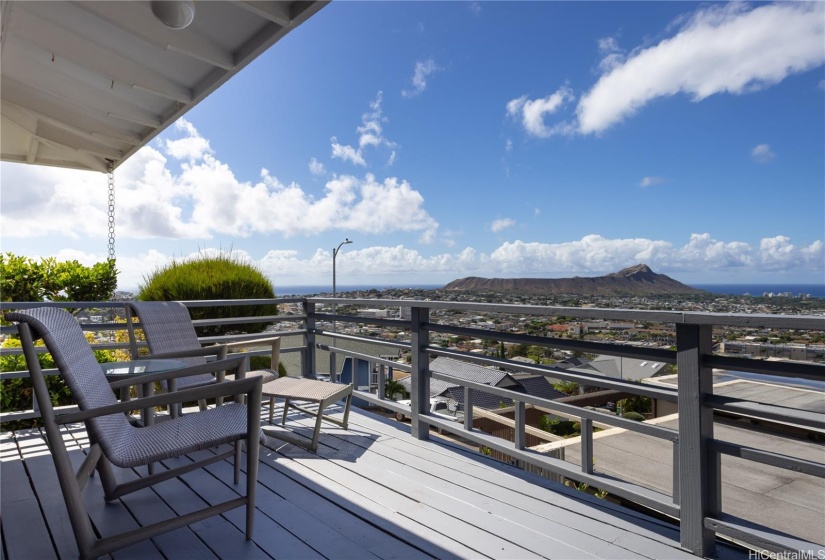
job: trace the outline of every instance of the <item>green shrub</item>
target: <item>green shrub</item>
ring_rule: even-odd
[[[267,356],[250,356],[250,370],[269,369],[271,368],[271,357]],[[278,367],[278,371],[279,377],[283,377],[287,376],[287,372],[283,362],[279,362]]]
[[[188,261],[175,261],[155,272],[139,287],[138,300],[145,301],[229,300],[236,299],[270,299],[275,297],[274,288],[268,278],[251,264],[242,261],[230,254],[222,254],[217,256],[200,255]],[[277,315],[277,304],[266,305],[239,305],[203,308],[195,307],[189,309],[193,320]],[[245,324],[201,327],[196,328],[199,336],[217,336],[226,334],[263,332],[269,323],[249,323]]]
[[[645,419],[644,415],[640,414],[641,413],[634,412],[630,411],[632,412],[626,412],[622,414],[622,417],[628,419],[638,421],[644,421]]]
[[[27,377],[0,380],[0,410],[6,411],[29,410],[33,408],[34,397],[31,379]],[[44,378],[54,407],[75,404],[63,377],[59,375],[49,375]],[[7,372],[27,370],[25,359],[23,355],[2,355],[0,359],[0,371]],[[42,422],[38,419],[30,420],[3,422],[2,431],[39,426]],[[50,369],[55,367],[54,362],[50,354],[46,353],[37,355],[42,369]],[[10,339],[3,341],[2,348],[21,348],[20,339]],[[37,342],[38,347],[43,345],[42,340]]]
[[[581,426],[580,422],[576,422],[569,420],[552,417],[548,415],[543,415],[539,421],[539,428],[555,435],[567,438],[572,437],[579,436],[581,432]]]

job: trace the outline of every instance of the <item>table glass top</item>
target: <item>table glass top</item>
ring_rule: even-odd
[[[158,373],[181,368],[186,366],[185,361],[170,359],[147,359],[143,360],[104,363],[100,364],[106,376],[110,377],[117,376],[133,376],[145,374]]]

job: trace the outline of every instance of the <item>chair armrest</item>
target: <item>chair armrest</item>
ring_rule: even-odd
[[[137,376],[111,382],[108,384],[112,389],[162,381],[206,373],[212,373],[217,371],[224,372],[228,370],[236,370],[236,375],[245,374],[245,357],[239,356],[240,357],[229,358],[204,364],[165,371],[157,373]]]
[[[61,424],[80,422],[97,417],[127,412],[142,408],[150,408],[219,397],[227,397],[245,393],[249,397],[257,395],[259,400],[262,388],[262,379],[258,377],[246,378],[189,389],[126,401],[76,412],[63,414],[56,416],[56,421]]]
[[[246,348],[258,346],[271,346],[271,364],[270,368],[277,373],[279,364],[279,358],[281,343],[281,337],[267,337],[269,338],[253,339],[253,340],[224,343],[223,344],[227,349],[238,348]]]
[[[218,356],[218,359],[223,359],[226,355],[226,349],[221,347],[225,345],[213,345],[194,349],[179,351],[149,354],[138,356],[135,360],[148,359],[175,358],[207,356],[215,355]]]

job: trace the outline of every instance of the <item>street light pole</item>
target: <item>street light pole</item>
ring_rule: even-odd
[[[343,245],[354,243],[346,237],[345,240],[338,245],[338,247],[333,250],[333,297],[336,298],[336,261],[337,255]]]
[[[333,299],[337,298],[336,273],[336,258],[343,245],[354,243],[347,238],[338,245],[338,247],[333,249]],[[336,376],[336,359],[334,352],[330,351],[330,381],[337,381]],[[335,319],[333,319],[333,333],[337,332],[337,323]],[[333,315],[337,314],[337,304],[334,300],[333,305]],[[334,336],[333,338],[333,344],[335,341]],[[355,381],[353,377],[353,382]]]

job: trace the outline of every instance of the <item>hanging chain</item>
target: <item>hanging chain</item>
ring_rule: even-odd
[[[115,193],[114,170],[114,163],[112,160],[108,160],[108,256],[109,260],[115,260]]]

